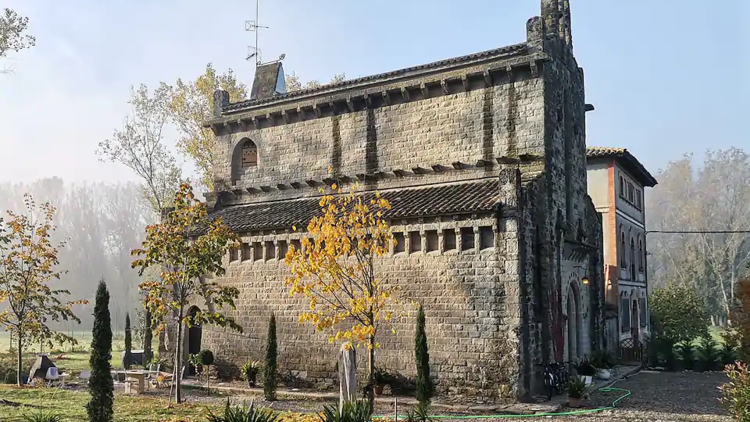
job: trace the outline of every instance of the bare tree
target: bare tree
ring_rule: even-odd
[[[303,89],[308,89],[317,88],[323,85],[319,81],[315,80],[310,80],[303,85],[299,77],[296,73],[292,72],[292,73],[285,75],[285,83],[287,92],[291,92]],[[336,74],[328,84],[334,84],[342,82],[346,79],[345,74],[341,74]]]
[[[27,31],[28,21],[28,17],[19,16],[13,9],[5,8],[2,15],[0,15],[0,58],[6,58],[9,52],[18,52],[24,49],[29,48],[35,45],[35,36],[23,33]],[[0,73],[8,73],[12,69],[5,67]]]

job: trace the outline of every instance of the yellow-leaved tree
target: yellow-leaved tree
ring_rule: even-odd
[[[80,324],[80,320],[72,311],[73,305],[89,303],[85,300],[65,301],[62,297],[70,295],[69,291],[59,288],[53,284],[66,271],[58,270],[58,248],[52,244],[50,237],[56,228],[53,224],[55,209],[49,202],[37,205],[29,193],[23,196],[26,209],[25,214],[8,211],[9,220],[5,222],[0,218],[0,310],[0,325],[10,332],[16,341],[17,375],[17,384],[21,386],[22,374],[22,355],[25,346],[32,342],[44,342],[51,348],[55,344],[77,344],[76,339],[62,332],[55,331],[50,325],[63,321],[74,321]]]
[[[218,74],[211,63],[207,63],[205,72],[192,81],[184,82],[179,78],[168,96],[168,108],[171,118],[178,128],[180,135],[177,145],[180,152],[192,158],[200,175],[201,188],[213,189],[213,168],[217,158],[215,148],[216,138],[211,129],[202,127],[203,122],[211,118],[214,104],[214,90],[221,89],[227,91],[231,102],[236,102],[246,99],[247,89],[243,83],[239,82],[231,69],[227,73]]]
[[[390,245],[394,240],[383,214],[390,209],[390,204],[376,192],[365,195],[356,193],[356,185],[347,193],[343,193],[334,183],[332,194],[325,195],[320,199],[321,215],[312,219],[307,228],[307,236],[301,241],[301,249],[291,246],[284,260],[293,274],[286,280],[291,296],[301,295],[309,299],[309,308],[300,317],[300,323],[310,323],[320,332],[327,332],[330,342],[342,341],[348,347],[358,344],[368,347],[368,396],[372,399],[375,363],[374,349],[380,346],[375,339],[381,322],[389,322],[393,317],[397,301],[394,296],[396,288],[383,283],[376,275],[374,264],[376,259],[388,253]]]

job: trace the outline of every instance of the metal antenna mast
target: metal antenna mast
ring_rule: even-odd
[[[267,26],[262,26],[258,25],[259,21],[259,6],[260,0],[256,0],[256,19],[253,21],[245,21],[245,30],[251,32],[255,32],[255,45],[248,48],[248,54],[246,60],[251,60],[254,56],[256,60],[256,67],[261,64],[261,51],[259,47],[259,28],[267,29]]]

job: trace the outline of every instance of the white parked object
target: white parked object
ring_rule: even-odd
[[[609,380],[611,376],[611,373],[609,369],[599,369],[596,376],[598,379],[605,380]]]

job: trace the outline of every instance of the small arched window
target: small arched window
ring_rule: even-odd
[[[620,235],[620,266],[623,268],[627,268],[627,259],[626,246],[624,230],[623,232],[621,228]]]
[[[631,235],[630,240],[630,277],[631,279],[635,279],[636,256],[635,253],[635,241],[633,237]]]
[[[622,176],[619,176],[619,188],[620,186],[619,192],[620,190],[619,195],[621,197],[625,197],[625,191],[624,180]]]
[[[241,150],[242,168],[245,168],[257,166],[258,158],[258,151],[256,146],[254,142],[248,139],[242,141]]]
[[[644,270],[645,253],[643,245],[643,240],[641,236],[639,234],[638,245],[638,254],[639,268],[639,272],[643,272]]]

